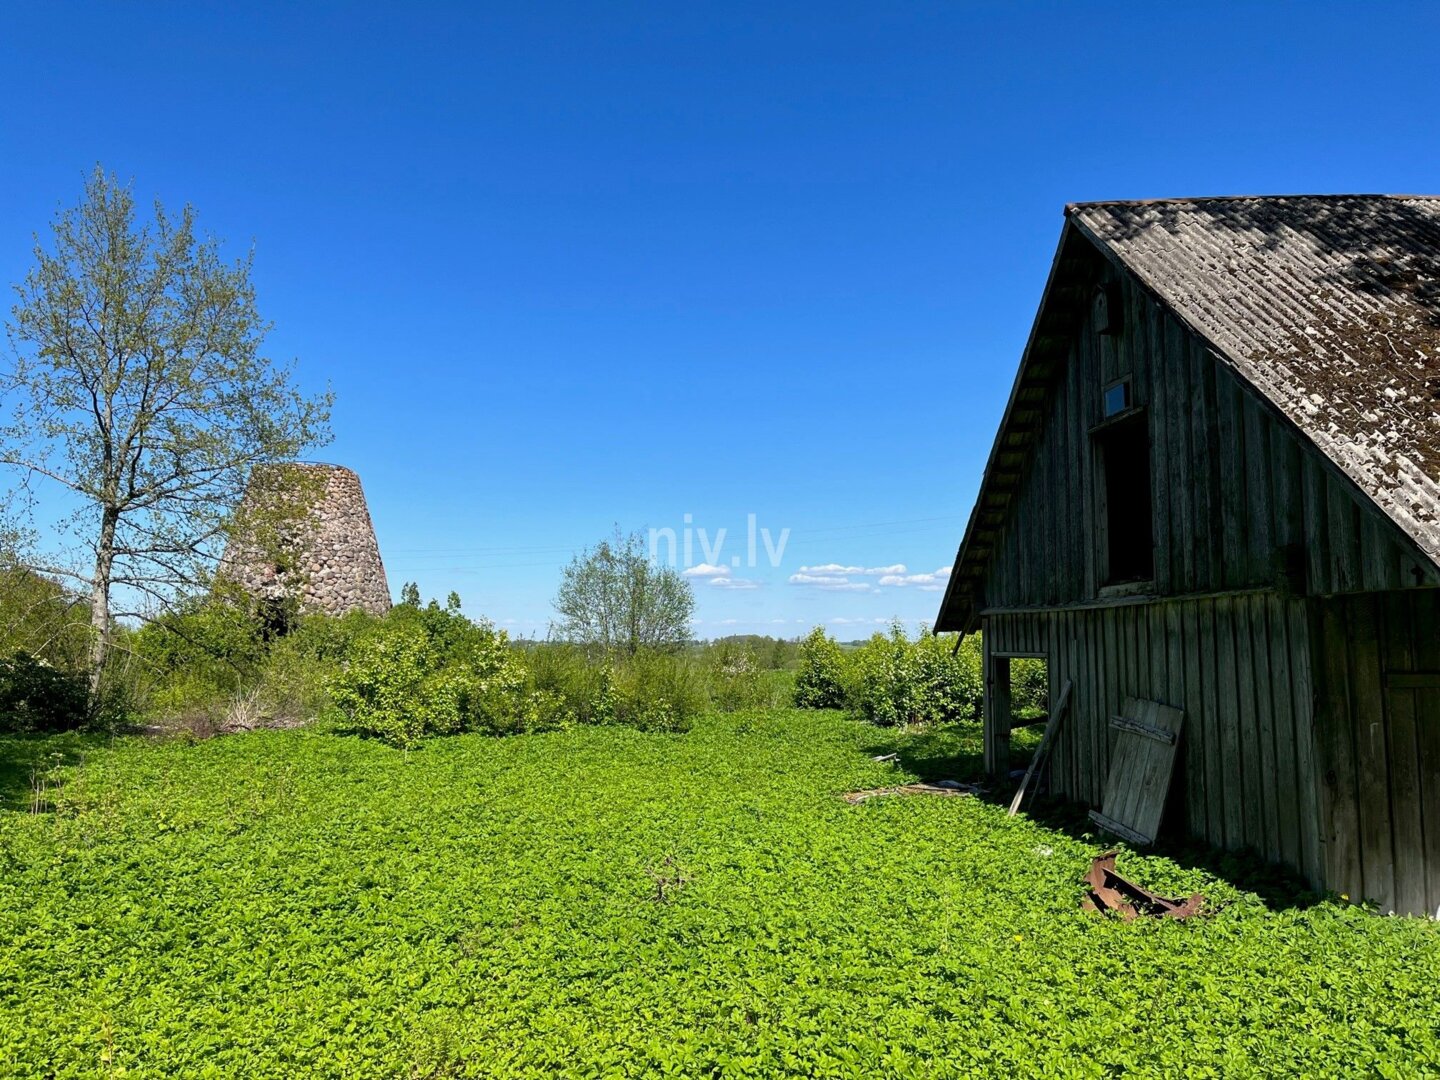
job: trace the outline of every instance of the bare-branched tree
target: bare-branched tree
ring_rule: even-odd
[[[39,491],[47,481],[67,492],[72,510],[61,526],[72,535],[71,559],[48,570],[69,576],[89,596],[92,677],[99,680],[116,617],[166,605],[209,580],[251,471],[257,464],[288,460],[327,440],[331,395],[305,396],[292,382],[292,365],[276,365],[260,353],[267,329],[256,309],[250,257],[231,263],[221,258],[216,240],[196,238],[192,208],[172,219],[157,202],[153,222],[139,224],[131,191],[97,166],[78,206],[57,215],[48,247],[36,239],[34,267],[19,286],[8,329],[14,358],[0,383],[10,406],[7,425],[0,429],[0,463],[19,471],[19,488]],[[302,512],[301,499],[276,513]],[[134,610],[116,606],[120,595]]]

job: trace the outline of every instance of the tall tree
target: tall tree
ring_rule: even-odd
[[[561,639],[603,648],[624,650],[632,655],[644,648],[664,648],[682,644],[690,640],[690,620],[695,604],[691,584],[674,569],[654,564],[647,556],[644,537],[638,532],[625,536],[617,529],[614,536],[577,555],[565,569],[554,604],[562,620],[555,628]]]
[[[81,204],[56,216],[48,249],[36,238],[34,267],[20,285],[8,329],[15,360],[0,382],[11,408],[8,425],[0,430],[0,462],[20,471],[22,486],[42,477],[66,490],[77,507],[64,522],[80,546],[77,561],[62,569],[82,584],[90,601],[92,677],[98,679],[111,643],[113,620],[123,613],[111,602],[118,591],[148,606],[164,605],[208,578],[253,466],[288,459],[327,441],[331,394],[305,397],[292,382],[292,365],[276,365],[260,353],[268,327],[256,310],[250,257],[227,263],[214,239],[196,239],[192,207],[173,218],[156,202],[153,221],[139,224],[131,191],[97,166],[86,183]]]

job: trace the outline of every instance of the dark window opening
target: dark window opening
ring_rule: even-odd
[[[1105,487],[1105,553],[1107,557],[1105,580],[1106,585],[1152,580],[1154,576],[1153,549],[1154,545],[1149,436],[1144,416],[1116,424],[1105,432],[1100,441]]]

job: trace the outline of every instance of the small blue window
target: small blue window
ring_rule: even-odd
[[[1105,390],[1103,406],[1105,419],[1111,417],[1123,411],[1131,406],[1130,380],[1124,380],[1112,386]]]

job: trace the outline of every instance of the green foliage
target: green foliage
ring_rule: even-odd
[[[845,703],[845,665],[841,647],[818,625],[799,644],[799,670],[795,682],[794,703],[799,708],[841,708]]]
[[[156,203],[153,220],[139,220],[131,190],[97,166],[87,181],[80,204],[57,215],[47,244],[36,243],[33,267],[18,286],[7,330],[14,347],[14,364],[1,374],[13,408],[12,421],[0,430],[0,461],[26,482],[37,473],[63,489],[74,504],[73,539],[87,556],[93,670],[101,669],[117,614],[110,606],[112,585],[137,586],[151,599],[169,600],[209,578],[214,547],[223,537],[254,465],[292,459],[306,448],[327,442],[330,395],[308,398],[297,389],[288,367],[272,363],[261,351],[268,326],[256,308],[249,259],[226,262],[216,241],[197,236],[194,211],[187,207],[175,218]]]
[[[524,654],[532,693],[544,695],[564,721],[590,725],[624,725],[646,730],[683,731],[710,705],[703,673],[692,659],[672,652],[647,650],[631,656],[623,653],[598,659],[582,648],[564,643],[542,643],[531,648]]]
[[[473,624],[459,615],[458,604],[444,610],[433,604],[421,611],[397,607],[399,614],[356,641],[343,668],[333,674],[328,685],[333,702],[356,729],[400,747],[413,747],[425,736],[473,731],[500,734],[542,729],[557,722],[554,699],[530,692],[521,659],[509,646],[506,635],[485,624]]]
[[[1012,717],[1029,720],[1048,715],[1048,696],[1047,669],[1044,661],[1037,659],[1016,659],[1011,661],[1011,699]]]
[[[748,644],[732,640],[722,640],[713,644],[706,650],[705,661],[708,678],[710,699],[716,708],[728,712],[749,708],[755,708],[767,704],[768,685],[762,680],[762,671],[754,653]]]
[[[57,668],[24,652],[18,652],[6,659],[0,659],[0,733],[37,732],[50,733],[74,730],[84,726],[90,718],[88,682],[83,676]]]
[[[691,583],[674,569],[651,562],[644,537],[640,532],[624,535],[617,529],[614,536],[577,555],[564,570],[554,606],[561,619],[555,631],[560,639],[607,652],[623,652],[633,656],[643,650],[675,649],[690,641],[690,620],[695,604]]]
[[[70,592],[56,581],[21,565],[0,562],[0,656],[23,652],[60,668],[79,672],[87,662],[90,643],[89,610],[84,599]]]
[[[953,639],[942,639],[925,630],[914,642],[908,638],[901,624],[895,623],[888,634],[876,634],[850,657],[846,674],[847,702],[870,722],[886,726],[941,723],[975,719],[979,712],[982,690],[979,672],[964,656],[953,654]]]
[[[1047,827],[976,798],[884,798],[848,807],[837,793],[900,783],[917,773],[870,757],[895,750],[925,774],[963,778],[980,753],[977,728],[878,729],[831,712],[708,714],[684,738],[589,726],[499,741],[470,735],[434,740],[406,760],[375,741],[336,737],[317,727],[193,743],[58,736],[0,741],[0,1075],[197,1076],[599,1077],[1424,1076],[1440,1072],[1440,928],[1430,921],[1380,918],[1334,902],[1270,905],[1206,870],[1123,851],[1120,871],[1171,896],[1203,891],[1214,913],[1185,923],[1111,921],[1080,911],[1081,879],[1098,841]],[[50,778],[50,812],[29,814],[35,772]]]

